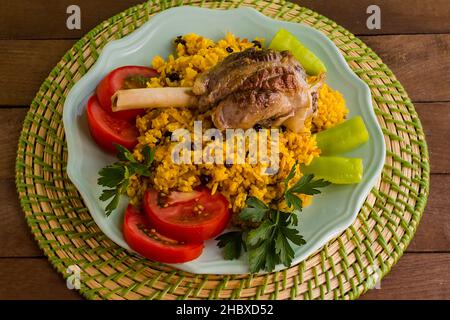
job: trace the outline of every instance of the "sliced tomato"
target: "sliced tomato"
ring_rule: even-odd
[[[196,259],[202,252],[204,245],[203,243],[185,243],[177,241],[162,235],[153,228],[144,214],[132,205],[127,206],[123,227],[124,238],[131,248],[143,256],[149,259],[165,263],[182,263]]]
[[[132,124],[124,120],[115,118],[100,107],[97,97],[94,95],[89,100],[87,104],[87,118],[90,131],[92,136],[98,145],[107,151],[111,152],[115,152],[117,151],[113,144],[119,144],[131,150],[137,143],[137,138],[139,133],[136,127]]]
[[[171,204],[164,202],[164,198],[156,191],[151,190],[147,191],[144,197],[144,209],[151,223],[163,234],[179,241],[198,242],[206,240],[215,237],[223,231],[227,225],[230,218],[229,204],[226,198],[220,194],[211,195],[208,189],[201,190],[201,196],[192,200]]]
[[[160,197],[160,198],[164,204],[171,205],[188,202],[195,200],[198,200],[201,196],[205,194],[205,190],[195,190],[188,192],[182,192],[174,191],[165,197]]]
[[[142,66],[124,66],[113,70],[101,81],[97,87],[96,91],[100,104],[105,111],[112,112],[111,107],[111,98],[115,92],[121,89],[127,89],[145,87],[145,80],[158,75],[158,72],[154,69]],[[120,111],[112,113],[114,117],[130,121],[134,121],[137,115],[142,115],[145,111],[141,109],[139,110],[134,110]]]

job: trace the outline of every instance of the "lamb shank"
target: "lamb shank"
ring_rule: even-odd
[[[317,91],[323,83],[324,77],[320,77],[312,84],[308,83],[306,73],[301,65],[289,51],[278,52],[273,50],[257,50],[252,48],[241,52],[234,53],[225,58],[220,64],[198,76],[192,88],[170,88],[173,92],[165,97],[157,97],[158,90],[163,90],[168,88],[122,90],[130,92],[134,90],[152,90],[154,95],[153,100],[143,99],[138,108],[144,107],[197,106],[200,110],[205,112],[211,110],[212,119],[215,126],[219,129],[237,128],[248,129],[257,124],[270,127],[283,124],[295,131],[299,131],[303,126],[305,119],[315,112],[317,105]],[[116,103],[112,105],[119,106],[120,101],[116,98]]]
[[[235,128],[250,128],[257,124],[268,126],[278,126],[299,112],[306,118],[314,112],[317,106],[314,97],[317,92],[317,85],[311,87],[307,82],[306,74],[303,68],[290,52],[286,51],[280,52],[269,50],[262,50],[248,49],[248,50],[230,55],[221,63],[207,72],[200,75],[195,82],[192,90],[194,94],[200,96],[198,104],[200,109],[214,108],[211,116],[215,125],[218,129]]]

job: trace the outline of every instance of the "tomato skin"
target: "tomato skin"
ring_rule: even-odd
[[[137,115],[141,115],[145,112],[143,109],[112,112],[111,107],[111,98],[117,90],[123,89],[125,80],[129,76],[139,75],[150,78],[158,75],[156,70],[148,67],[140,66],[124,66],[113,70],[100,82],[96,89],[96,93],[98,97],[100,104],[104,110],[111,113],[114,117],[130,121],[134,121]]]
[[[161,240],[156,240],[147,235],[142,229],[143,228],[149,232],[153,229],[145,215],[132,205],[128,205],[125,214],[123,229],[124,238],[131,248],[146,258],[165,263],[182,263],[193,260],[200,256],[203,250],[204,244],[202,243],[185,243],[181,244],[178,242],[163,236],[157,233],[153,233]]]
[[[186,202],[198,200],[203,194],[204,196],[204,190],[192,190],[194,191],[186,192],[181,192],[175,191],[171,192],[166,198],[164,202],[170,205],[180,203],[184,203]]]
[[[163,234],[167,236],[180,241],[195,242],[200,242],[214,237],[221,233],[226,227],[231,216],[227,199],[223,195],[219,194],[211,195],[209,190],[203,189],[201,197],[196,200],[160,207],[158,203],[158,192],[153,190],[147,190],[144,199],[144,210],[151,223]],[[204,209],[202,213],[209,213],[206,216],[195,212],[194,208],[200,204]]]
[[[88,101],[86,109],[88,123],[91,135],[98,145],[108,152],[116,153],[117,151],[113,144],[119,144],[130,150],[137,144],[137,137],[139,136],[139,132],[135,126],[124,120],[115,118],[100,107],[97,97],[94,94]]]

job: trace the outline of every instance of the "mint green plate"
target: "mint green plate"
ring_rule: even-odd
[[[63,115],[64,124],[68,148],[68,158],[67,173],[82,196],[86,205],[98,226],[110,239],[123,248],[130,249],[124,240],[121,229],[123,214],[127,199],[123,199],[118,209],[108,219],[104,213],[104,203],[98,200],[101,190],[97,185],[98,170],[117,159],[101,151],[90,137],[85,116],[85,104],[99,82],[110,70],[125,65],[150,65],[153,56],[158,55],[165,57],[173,51],[171,40],[176,36],[192,32],[214,39],[222,38],[229,31],[240,37],[252,38],[261,37],[270,40],[279,28],[285,28],[296,36],[326,64],[328,71],[327,83],[344,95],[350,112],[349,117],[360,115],[364,120],[370,135],[370,142],[346,155],[363,158],[365,170],[362,183],[356,185],[342,186],[330,186],[321,194],[315,197],[312,205],[306,208],[300,216],[300,231],[308,243],[295,249],[294,265],[299,263],[351,225],[370,191],[380,174],[384,163],[385,147],[383,136],[373,110],[369,87],[353,73],[335,45],[323,33],[304,25],[273,20],[250,8],[242,8],[224,11],[190,7],[179,7],[163,11],[154,17],[130,35],[106,45],[94,66],[74,86],[66,98]],[[194,273],[212,274],[229,274],[248,273],[247,257],[231,261],[224,260],[214,240],[207,241],[204,252],[199,258],[188,263],[173,265],[177,268]],[[285,269],[285,266],[278,266],[277,270]]]

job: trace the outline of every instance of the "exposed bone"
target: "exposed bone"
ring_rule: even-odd
[[[120,90],[115,93],[112,98],[112,110],[113,112],[136,109],[158,108],[181,107],[192,107],[197,105],[198,99],[192,92],[192,87],[165,87],[163,88],[144,88]]]

